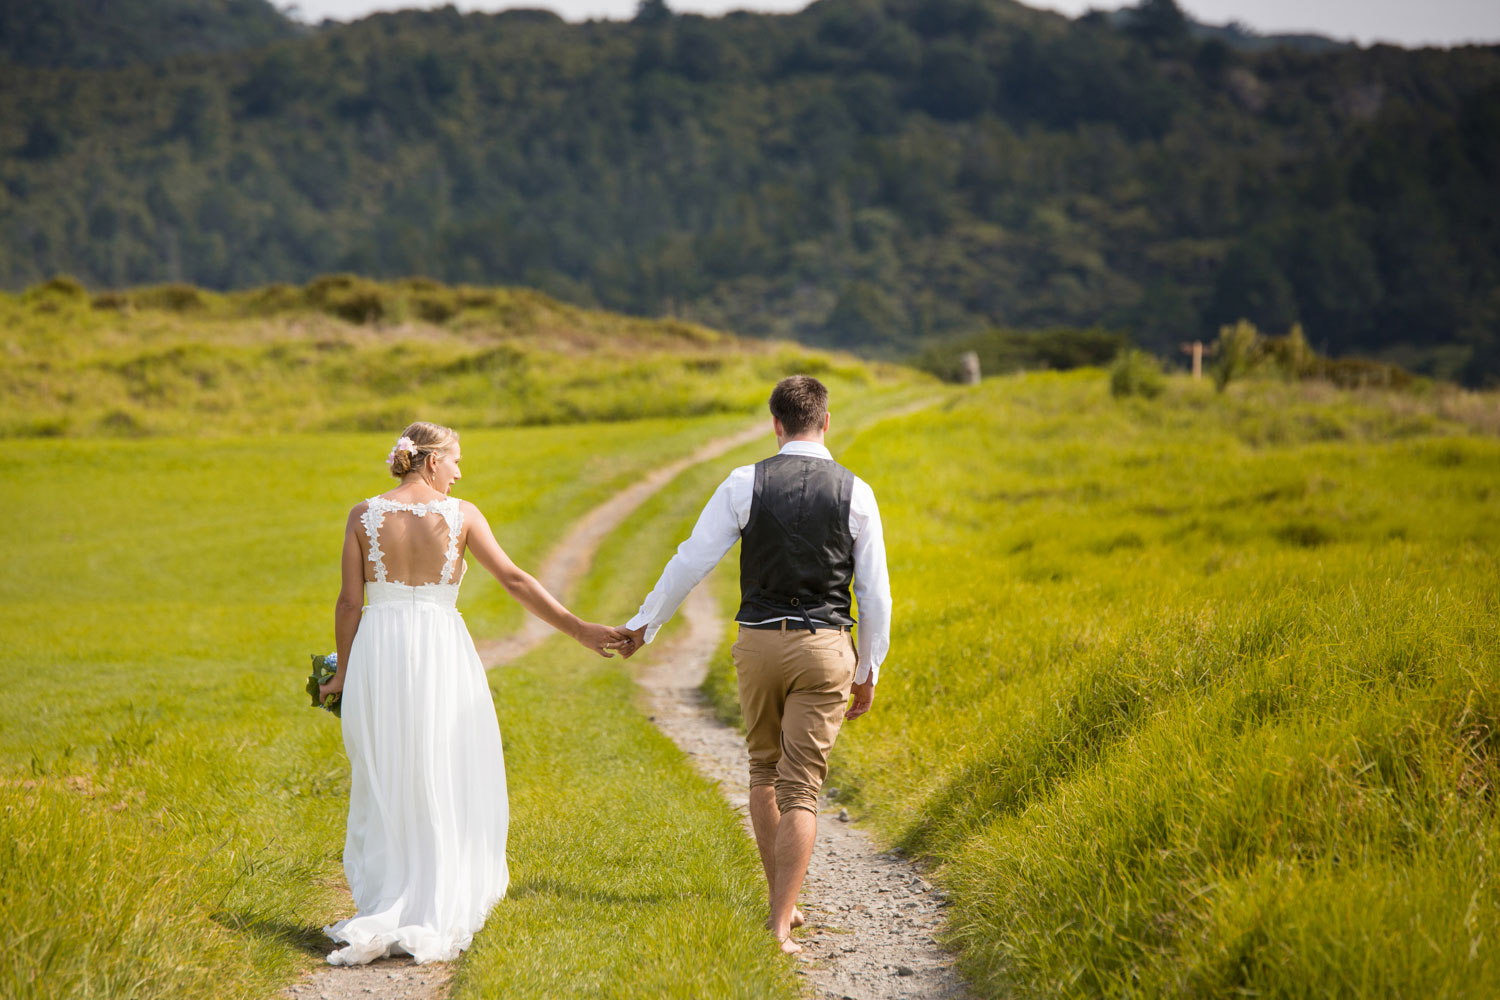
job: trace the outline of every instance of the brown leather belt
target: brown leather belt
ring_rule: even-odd
[[[806,630],[817,631],[825,629],[847,632],[851,627],[847,625],[837,625],[820,622],[804,622],[791,619],[782,619],[777,621],[758,623],[737,623],[743,628],[759,630]]]

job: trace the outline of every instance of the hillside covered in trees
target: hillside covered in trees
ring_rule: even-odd
[[[201,7],[231,12],[180,44],[142,45],[126,66],[78,54],[99,42],[81,17],[58,21],[45,50],[15,42],[16,5],[0,7],[0,284],[15,290],[61,272],[100,288],[179,280],[227,290],[338,271],[534,286],[568,301],[648,315],[671,314],[739,332],[897,355],[985,327],[1107,326],[1164,355],[1241,317],[1274,332],[1299,321],[1319,350],[1376,355],[1478,384],[1500,376],[1500,47],[1431,50],[1266,44],[1193,30],[1170,0],[1150,0],[1129,15],[1069,19],[1004,0],[821,0],[796,15],[687,16],[648,0],[634,21],[568,24],[548,12],[408,12],[313,28],[290,23],[266,4],[131,0],[139,21]]]
[[[216,53],[258,46],[305,32],[267,0],[7,0],[0,0],[0,55],[7,61],[26,66],[104,68],[161,60],[183,55]]]

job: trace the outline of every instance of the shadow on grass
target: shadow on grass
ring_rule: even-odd
[[[214,921],[234,931],[249,934],[267,941],[288,945],[307,953],[321,957],[335,946],[318,925],[297,924],[252,914],[220,911],[211,916]]]
[[[634,893],[613,891],[597,887],[586,887],[548,877],[537,877],[518,880],[512,883],[507,893],[507,899],[514,902],[539,897],[551,897],[580,902],[633,905],[664,904],[680,902],[686,894],[682,893],[646,892]]]

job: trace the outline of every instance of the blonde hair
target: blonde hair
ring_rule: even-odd
[[[398,479],[410,472],[420,468],[430,455],[442,455],[457,443],[459,434],[451,428],[424,421],[416,421],[407,426],[398,437],[408,439],[415,447],[415,452],[397,448],[393,453],[390,463],[391,474]]]

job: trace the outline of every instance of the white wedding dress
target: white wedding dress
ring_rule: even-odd
[[[327,957],[332,965],[353,965],[404,952],[420,962],[456,959],[509,886],[506,850],[508,806],[500,732],[484,669],[456,605],[463,568],[459,548],[462,525],[460,501],[453,497],[422,504],[402,504],[378,497],[370,499],[363,521],[367,543],[366,606],[353,643],[342,698],[342,732],[351,768],[350,802],[344,856],[345,874],[359,913],[323,929],[342,946]]]

